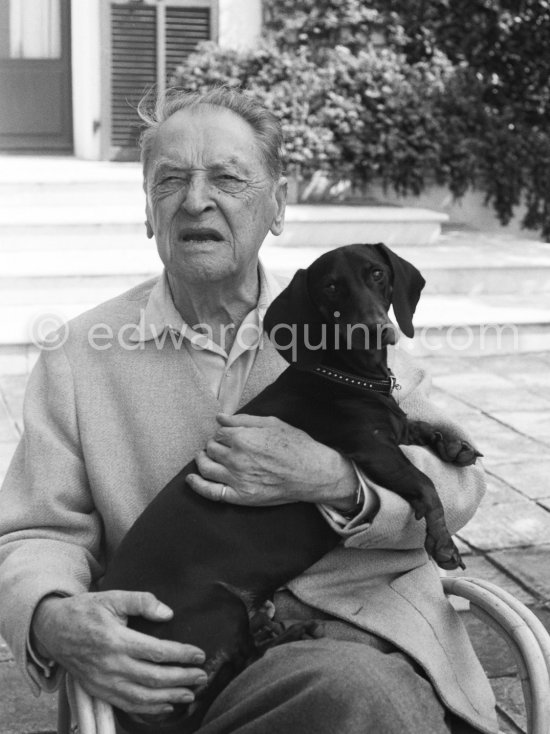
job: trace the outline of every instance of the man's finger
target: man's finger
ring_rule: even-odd
[[[217,429],[214,435],[214,440],[219,444],[221,444],[227,447],[231,447],[233,444],[233,440],[235,433],[238,429],[238,428],[223,426],[220,425]]]
[[[154,663],[161,664],[202,665],[205,660],[205,653],[199,648],[193,645],[181,643],[169,640],[162,640],[128,628],[124,632],[124,650],[127,655],[136,659],[146,660]]]
[[[209,458],[219,463],[226,464],[226,459],[230,451],[229,447],[228,445],[218,441],[217,439],[210,439],[206,445],[206,453]]]
[[[207,683],[207,676],[204,670],[198,667],[188,667],[168,665],[164,664],[160,665],[138,660],[132,660],[128,662],[127,669],[123,671],[128,680],[149,688],[172,688],[196,686]]]
[[[221,426],[237,428],[238,427],[265,427],[274,424],[272,423],[278,419],[271,417],[249,415],[241,413],[232,415],[221,413],[216,416],[217,421]]]
[[[120,617],[135,616],[141,616],[152,621],[165,621],[171,619],[173,612],[169,607],[161,602],[151,593],[113,590],[99,593],[98,600]]]
[[[194,695],[192,691],[186,688],[161,688],[157,689],[138,685],[131,683],[127,683],[120,687],[117,693],[117,698],[122,701],[119,707],[128,712],[133,713],[152,713],[160,707],[165,707],[171,704],[185,704],[194,701]]]
[[[230,485],[207,480],[197,474],[187,475],[186,479],[191,489],[207,499],[217,502],[221,501],[222,497],[224,502],[235,504],[253,504],[249,502],[243,502],[242,498]],[[225,491],[222,490],[225,485]]]
[[[224,466],[211,458],[202,450],[196,457],[196,462],[201,476],[205,479],[223,484],[229,480],[229,476],[228,472]],[[190,474],[187,479],[188,481],[190,476],[195,476]]]

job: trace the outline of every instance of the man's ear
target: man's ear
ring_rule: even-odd
[[[403,333],[411,339],[414,335],[414,330],[412,319],[422,290],[425,285],[425,280],[419,271],[409,262],[399,256],[382,243],[373,246],[389,264],[393,273],[392,304],[397,322]]]
[[[299,368],[306,368],[311,367],[319,363],[321,359],[323,342],[326,337],[321,314],[310,298],[307,284],[308,276],[306,270],[298,270],[289,284],[273,301],[265,314],[263,326],[268,336],[277,350],[285,360]]]
[[[271,233],[276,236],[280,235],[282,233],[284,226],[285,215],[287,196],[287,180],[285,177],[281,177],[276,185],[275,196],[277,207],[276,213],[270,228]]]
[[[151,223],[151,219],[152,219],[149,205],[147,202],[146,207],[146,221],[145,219],[146,234],[148,239],[152,239],[154,236],[154,232]]]

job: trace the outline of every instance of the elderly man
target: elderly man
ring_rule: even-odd
[[[403,499],[357,475],[351,463],[287,424],[244,415],[230,416],[286,367],[269,342],[258,337],[265,308],[282,287],[258,262],[258,250],[268,232],[281,233],[284,221],[286,182],[282,176],[280,127],[271,114],[239,92],[217,89],[202,95],[176,93],[161,101],[142,139],[148,235],[154,237],[165,269],[162,277],[141,285],[69,323],[68,338],[41,356],[29,382],[24,411],[25,431],[0,495],[0,627],[33,689],[53,689],[65,668],[91,693],[131,713],[160,714],[193,699],[193,687],[204,679],[202,651],[187,645],[150,638],[124,626],[129,614],[168,620],[172,612],[149,594],[93,591],[117,544],[153,496],[195,455],[201,473],[192,477],[191,488],[207,497],[246,505],[301,501],[316,503],[343,539],[338,548],[276,595],[277,613],[283,618],[322,620],[323,638],[286,644],[269,651],[228,686],[209,711],[201,733],[373,734],[496,731],[491,691],[456,614],[444,598],[436,569],[423,550],[424,531]],[[407,447],[407,454],[437,483],[452,531],[470,519],[484,491],[481,470],[444,465],[425,448]],[[426,399],[426,376],[396,351],[389,358],[402,386],[400,403],[412,417],[444,421]]]

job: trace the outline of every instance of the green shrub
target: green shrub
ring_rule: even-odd
[[[396,14],[374,7],[374,3],[367,4],[362,0],[263,0],[265,26],[270,36],[279,48],[289,50],[306,45],[313,55],[322,54],[327,49],[333,49],[339,45],[343,45],[355,54],[371,45],[374,37],[383,39],[395,49],[406,42],[407,38]]]
[[[522,224],[528,228],[540,230],[544,238],[550,239],[550,56],[550,2],[545,0],[424,0],[372,0],[369,4],[377,8],[407,29],[408,38],[403,47],[411,64],[430,58],[436,48],[444,52],[457,68],[459,99],[450,90],[443,103],[453,120],[445,153],[449,153],[449,146],[456,148],[464,141],[463,132],[467,135],[466,143],[472,152],[472,177],[494,207],[501,221],[506,224],[513,215],[515,206],[522,201],[528,207]],[[452,175],[455,179],[460,172],[452,169]],[[280,0],[267,0],[277,6]]]
[[[509,221],[520,201],[528,205],[523,224],[550,238],[550,0],[369,0],[367,8],[364,0],[264,0],[267,40],[250,52],[237,52],[206,43],[178,69],[172,83],[192,90],[220,83],[244,87],[262,99],[281,119],[286,140],[288,172],[306,179],[319,170],[336,182],[345,178],[361,190],[375,179],[403,194],[419,194],[428,183],[447,184],[458,198],[471,186],[482,190],[504,224]]]
[[[440,139],[434,108],[453,69],[441,54],[427,62],[410,65],[403,54],[391,49],[368,49],[354,54],[343,45],[325,51],[321,57],[313,55],[305,45],[293,51],[281,50],[272,41],[246,52],[222,49],[211,43],[205,44],[178,69],[172,82],[175,86],[195,90],[222,83],[247,88],[281,119],[287,145],[287,169],[291,174],[307,178],[320,169],[334,180],[348,179],[361,188],[375,179],[401,193],[419,193],[427,181],[445,179],[440,164]]]

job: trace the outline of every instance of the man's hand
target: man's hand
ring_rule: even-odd
[[[200,474],[189,475],[187,480],[192,489],[211,500],[221,500],[222,486],[228,487],[223,494],[224,501],[245,505],[275,505],[300,501],[329,504],[342,511],[350,510],[355,504],[357,480],[352,464],[337,452],[310,438],[306,433],[272,417],[261,417],[242,414],[231,416],[220,414],[217,418],[219,426],[213,439],[209,440],[204,450],[196,458]]]
[[[198,666],[204,662],[204,652],[193,646],[154,638],[127,628],[128,615],[140,615],[152,621],[168,621],[172,616],[172,611],[152,594],[143,592],[107,591],[68,597],[47,596],[39,603],[32,619],[32,639],[36,652],[59,663],[78,680],[89,693],[126,711],[134,713],[161,714],[172,712],[174,703],[188,703],[193,700],[193,694],[189,687],[206,682],[206,675]]]

